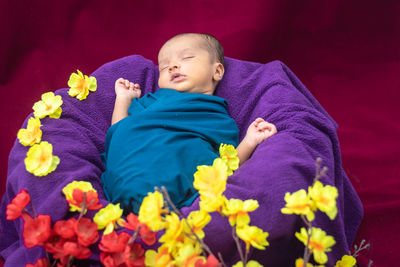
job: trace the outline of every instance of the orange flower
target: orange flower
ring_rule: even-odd
[[[24,208],[29,204],[30,200],[30,196],[26,190],[22,189],[14,198],[11,202],[11,203],[7,205],[6,212],[6,219],[9,220],[14,220],[20,217]]]

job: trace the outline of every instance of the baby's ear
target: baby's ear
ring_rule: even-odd
[[[215,81],[219,82],[222,78],[224,74],[224,66],[220,63],[218,62],[214,64],[215,68],[213,78]]]

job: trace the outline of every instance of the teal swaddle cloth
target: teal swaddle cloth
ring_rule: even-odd
[[[128,111],[129,116],[110,127],[106,135],[105,152],[102,156],[105,170],[101,178],[106,196],[112,203],[120,203],[126,214],[131,211],[138,213],[141,202],[148,192],[153,192],[155,186],[165,186],[170,194],[171,199],[178,208],[190,205],[197,196],[197,192],[193,187],[193,175],[198,165],[211,165],[214,159],[219,157],[218,148],[221,143],[238,146],[238,129],[235,122],[229,115],[227,109],[227,101],[217,96],[192,93],[183,93],[170,89],[160,89],[156,92],[147,94],[140,98],[134,99]]]

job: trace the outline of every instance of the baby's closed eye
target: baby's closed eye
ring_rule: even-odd
[[[196,56],[185,56],[184,55],[183,60],[188,60],[193,58]]]

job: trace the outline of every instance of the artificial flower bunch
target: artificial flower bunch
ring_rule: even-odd
[[[338,196],[338,192],[336,187],[328,185],[324,185],[318,180],[326,174],[327,168],[325,167],[321,169],[322,158],[318,158],[316,162],[316,175],[314,179],[313,185],[308,188],[308,192],[302,189],[293,193],[286,193],[284,198],[286,202],[285,207],[281,209],[281,212],[285,214],[295,214],[300,215],[306,227],[301,227],[300,232],[296,232],[295,235],[305,246],[304,257],[296,260],[295,267],[313,267],[313,265],[309,263],[311,255],[313,255],[315,261],[319,264],[325,264],[328,259],[326,252],[331,251],[331,248],[336,242],[332,236],[326,234],[326,232],[320,228],[315,227],[311,224],[315,218],[315,214],[318,210],[323,212],[332,220],[337,216],[337,210],[336,199]],[[344,255],[342,259],[336,263],[335,267],[352,267],[356,263],[355,258],[349,255]],[[320,266],[324,265],[316,265]]]
[[[70,262],[75,258],[80,259],[85,259],[90,257],[92,253],[89,247],[97,241],[99,237],[97,229],[97,225],[87,218],[84,218],[80,215],[78,219],[73,217],[67,220],[60,220],[54,223],[53,228],[51,225],[51,216],[42,214],[36,215],[35,211],[31,202],[30,196],[26,189],[22,189],[16,196],[11,203],[7,205],[6,214],[8,220],[15,220],[21,217],[23,221],[23,230],[22,234],[25,247],[30,248],[38,246],[44,247],[47,252],[51,254],[53,259],[58,262],[58,266],[69,266]],[[78,203],[76,198],[73,205],[78,204],[81,208],[81,215],[94,206],[98,206],[98,199],[87,204],[85,196],[82,202]],[[50,259],[40,258],[34,263],[27,266],[50,266]],[[78,189],[74,189],[74,197],[79,196]],[[27,204],[31,204],[29,210]],[[86,196],[86,191],[82,194]]]
[[[213,165],[209,166],[205,165],[198,166],[194,178],[194,187],[198,190],[200,197],[199,210],[193,211],[185,218],[171,201],[165,188],[148,194],[144,199],[139,210],[139,221],[146,224],[153,231],[165,230],[159,241],[162,245],[156,250],[147,250],[145,254],[146,258],[146,266],[225,266],[221,255],[215,256],[203,241],[205,235],[203,230],[211,220],[211,213],[215,212],[228,219],[233,229],[232,234],[237,246],[241,259],[235,266],[262,266],[255,261],[248,261],[248,254],[251,246],[263,250],[269,245],[267,239],[268,233],[257,227],[249,225],[250,221],[249,213],[257,209],[259,205],[256,200],[227,199],[223,194],[226,188],[227,178],[239,167],[239,160],[235,148],[231,145],[220,144],[220,157],[214,160]],[[241,242],[245,244],[243,250]],[[168,210],[170,205],[172,211]]]

